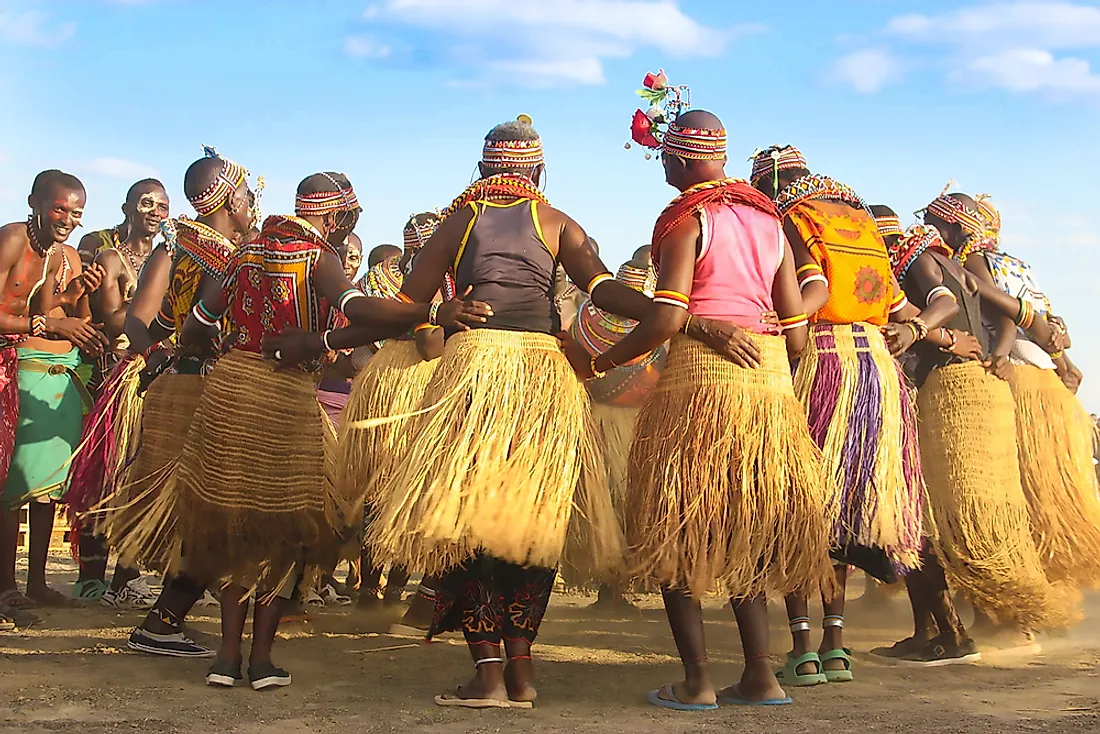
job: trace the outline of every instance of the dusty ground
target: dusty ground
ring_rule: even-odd
[[[724,732],[742,728],[754,732],[973,732],[1100,732],[1100,639],[1093,622],[1061,638],[1045,638],[1042,656],[1021,660],[988,658],[980,665],[931,670],[894,667],[866,655],[867,649],[907,634],[908,607],[899,597],[882,612],[861,612],[857,603],[849,611],[849,645],[856,650],[855,683],[792,691],[796,705],[776,710],[725,708],[715,712],[687,714],[656,710],[644,702],[645,691],[678,679],[680,670],[657,596],[639,598],[643,611],[634,618],[608,618],[587,612],[588,597],[556,595],[537,647],[540,699],[533,711],[461,711],[434,707],[431,696],[464,679],[471,666],[460,640],[450,639],[428,646],[383,633],[391,619],[328,611],[283,630],[275,658],[295,676],[293,686],[263,695],[244,688],[211,691],[202,682],[209,661],[154,658],[126,651],[125,638],[140,615],[112,612],[100,607],[44,612],[44,624],[25,633],[0,633],[0,732],[162,733],[249,732],[508,732]],[[715,600],[709,610],[708,641],[717,679],[725,686],[739,674],[738,638],[732,615]],[[205,609],[191,625],[208,642],[216,640],[217,620],[213,610]],[[772,650],[779,656],[788,648],[782,612],[774,605]],[[59,560],[54,564],[58,580],[71,578],[71,567]],[[1090,618],[1100,618],[1100,604],[1093,598]]]

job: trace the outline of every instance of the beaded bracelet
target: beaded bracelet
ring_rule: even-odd
[[[927,324],[919,317],[914,317],[903,322],[913,330],[917,341],[922,341],[927,337],[929,330]]]
[[[808,325],[808,317],[806,313],[802,313],[781,320],[779,321],[781,333]]]
[[[46,336],[46,316],[39,314],[31,317],[30,324],[30,335],[36,337],[42,337]]]
[[[601,284],[615,279],[613,275],[607,272],[604,272],[596,275],[590,280],[586,289],[586,292],[591,296],[597,286]]]
[[[202,301],[200,300],[192,310],[192,314],[198,322],[207,327],[213,327],[217,325],[217,318],[213,314],[209,314]]]
[[[606,376],[606,372],[602,372],[597,370],[596,365],[596,360],[601,355],[593,355],[590,359],[590,370],[592,373],[592,379],[597,379],[602,378]]]
[[[951,329],[947,329],[943,327],[940,327],[941,335],[950,339],[950,343],[946,346],[940,346],[941,351],[951,353],[959,340],[955,331]]]
[[[1064,355],[1064,350],[1059,350],[1059,351],[1052,353],[1048,355],[1052,360],[1056,360],[1061,359]]]
[[[414,333],[418,333],[421,331],[438,329],[442,327],[428,323],[423,323],[415,327]]]
[[[689,303],[689,297],[676,291],[664,289],[655,291],[652,301],[656,303],[673,306],[687,310]]]
[[[338,308],[342,313],[350,301],[360,297],[365,297],[365,294],[357,288],[353,288],[345,291],[340,297],[338,303]]]
[[[322,343],[323,347],[326,352],[334,351],[330,345],[328,340],[332,333],[332,329],[328,329],[322,333],[321,338]]]
[[[888,312],[892,314],[899,312],[909,305],[908,299],[904,292],[900,292],[893,302]]]
[[[438,321],[438,313],[442,304],[439,302],[435,302],[430,305],[428,323],[432,326],[439,326]]]
[[[693,317],[693,315],[688,312],[686,321],[681,329],[681,333],[687,334],[689,330]]]

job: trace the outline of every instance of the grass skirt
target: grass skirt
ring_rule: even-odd
[[[829,496],[821,469],[821,454],[809,435],[804,412],[794,394],[784,340],[780,337],[752,336],[761,351],[761,367],[742,369],[702,344],[678,335],[672,341],[666,367],[654,393],[638,417],[629,460],[630,472],[625,505],[630,568],[637,576],[687,590],[697,598],[722,586],[731,596],[746,597],[762,593],[814,592],[831,584]]]
[[[99,532],[101,516],[85,514],[116,491],[118,482],[132,458],[140,431],[143,399],[138,392],[141,373],[145,366],[143,355],[127,355],[111,372],[104,383],[92,411],[85,419],[80,445],[74,454],[69,474],[70,488],[66,496],[72,556],[77,560],[79,539],[85,531]]]
[[[424,361],[417,350],[415,340],[387,340],[355,378],[344,414],[339,443],[338,485],[343,496],[364,498],[369,488],[382,486],[382,481],[373,482],[388,459],[404,456],[410,442],[410,417],[367,429],[356,422],[414,413],[419,407],[439,360]],[[366,502],[372,506],[377,503],[377,497],[366,497]]]
[[[1009,381],[1016,407],[1016,432],[1022,485],[1030,510],[1032,533],[1048,578],[1094,589],[1100,584],[1100,499],[1093,462],[1095,424],[1077,399],[1064,385],[1054,371],[1031,366],[1013,366]]]
[[[169,487],[183,444],[202,396],[204,377],[194,374],[163,373],[151,383],[142,402],[140,430],[133,460],[120,476],[115,493],[106,497],[97,510],[103,514],[102,523],[110,545],[116,549],[123,563],[164,573],[178,562],[179,544],[174,514],[167,511],[172,499]]]
[[[934,369],[918,394],[920,441],[926,475],[933,544],[950,586],[1001,622],[1012,622],[1030,630],[1063,626],[1073,619],[1073,599],[1066,590],[1051,585],[1044,572],[1030,530],[1027,501],[1021,487],[1014,426],[1014,407],[1009,385],[987,373],[980,363],[971,362]]]
[[[625,523],[625,505],[627,501],[629,454],[635,425],[640,408],[627,407],[593,402],[591,409],[597,428],[598,439],[603,449],[605,473],[613,508],[620,527]],[[587,578],[567,563],[560,569],[562,579],[568,587],[578,589],[590,586],[597,582],[615,580]],[[569,549],[567,557],[583,556],[583,549]]]
[[[920,566],[924,493],[914,409],[900,366],[891,356],[878,327],[859,323],[850,325],[814,324],[794,378],[794,390],[808,412],[810,433],[824,454],[826,481],[832,492],[833,517],[837,517],[833,542],[841,557],[862,567],[856,553],[884,554],[892,573],[902,573]]]
[[[612,567],[621,562],[621,533],[614,516],[601,464],[602,459],[586,393],[551,335],[476,328],[450,337],[423,399],[423,411],[409,423],[410,442],[403,456],[393,456],[372,480],[380,485],[369,493],[378,499],[377,513],[368,526],[368,544],[378,559],[424,570],[428,574],[439,573],[481,552],[522,565],[555,567],[561,558],[568,534],[574,536],[569,548],[583,549],[583,557],[569,560],[582,571]]]
[[[278,369],[276,363],[236,349],[220,359],[205,380],[203,395],[181,454],[175,485],[180,536],[185,540],[188,572],[205,581],[231,577],[238,584],[277,590],[305,554],[306,565],[335,563],[342,537],[358,514],[352,504],[334,491],[336,433],[316,398],[316,380],[308,372]]]

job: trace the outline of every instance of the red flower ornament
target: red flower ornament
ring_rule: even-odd
[[[645,112],[639,109],[634,116],[631,127],[631,135],[634,142],[645,147],[655,149],[661,145],[653,133],[653,122]]]
[[[643,81],[643,87],[650,90],[663,90],[667,85],[668,80],[663,70],[659,70],[659,72],[655,74],[651,72],[647,73]]]

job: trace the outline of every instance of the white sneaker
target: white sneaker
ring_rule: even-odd
[[[101,603],[105,606],[118,609],[148,609],[153,607],[158,598],[149,587],[144,577],[138,577],[128,582],[118,591],[108,589],[101,598]]]

